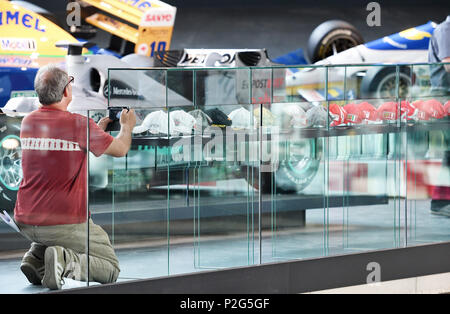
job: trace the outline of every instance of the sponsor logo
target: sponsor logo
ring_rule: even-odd
[[[415,28],[412,28],[408,29],[399,33],[399,36],[411,40],[422,40],[425,38],[431,38],[431,34],[429,32],[421,31]]]
[[[119,0],[122,2],[137,8],[142,11],[146,9],[151,7],[152,6],[150,2],[149,1],[135,0]]]
[[[46,32],[45,26],[41,25],[41,22],[39,18],[29,14],[18,11],[0,11],[0,27],[6,25],[13,25],[13,24],[22,26],[29,29],[33,29],[42,32]]]
[[[138,95],[136,91],[132,89],[128,88],[123,88],[113,87],[112,91],[112,95],[121,96],[136,96]]]
[[[384,42],[389,44],[390,45],[399,49],[406,49],[409,47],[405,44],[402,44],[395,41],[392,38],[388,37],[384,37],[383,40]]]
[[[3,38],[1,39],[0,40],[0,46],[2,50],[21,51],[36,51],[37,49],[37,44],[35,40],[34,39],[20,38]]]
[[[32,60],[27,58],[15,57],[11,56],[9,57],[0,57],[0,66],[3,65],[12,65],[25,66],[29,66],[32,64]]]
[[[383,112],[383,114],[382,115],[384,120],[395,120],[395,113],[389,112]]]
[[[125,85],[120,82],[116,81],[110,81],[110,87],[107,83],[103,89],[103,93],[106,98],[110,97],[113,98],[131,98],[135,99],[140,98],[140,96],[136,90],[127,86],[123,86]]]
[[[24,97],[36,97],[38,96],[36,92],[34,91],[29,90],[25,90],[23,91],[11,91],[11,98]]]
[[[357,120],[357,115],[352,114],[348,114],[347,117],[348,120],[352,122],[358,121]]]
[[[145,20],[147,22],[148,22],[163,23],[161,22],[167,23],[171,22],[173,19],[173,15],[171,14],[152,14],[150,13],[146,15]]]

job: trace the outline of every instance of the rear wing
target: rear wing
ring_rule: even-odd
[[[153,57],[156,52],[169,50],[176,16],[176,8],[160,1],[154,0],[143,1],[115,0],[83,0],[83,2],[96,8],[104,12],[97,12],[86,18],[86,22],[103,30],[134,44],[135,44],[135,53],[148,56]]]

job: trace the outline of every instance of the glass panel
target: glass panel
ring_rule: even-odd
[[[102,103],[99,110],[83,111],[76,127],[68,130],[64,119],[51,119],[58,125],[58,134],[48,135],[41,125],[32,136],[25,132],[21,143],[22,115],[15,112],[0,115],[0,206],[12,217],[20,182],[24,175],[30,175],[29,156],[33,156],[33,171],[42,172],[44,194],[63,203],[72,199],[64,192],[56,193],[51,183],[61,179],[57,174],[78,173],[80,181],[88,178],[87,185],[75,190],[78,216],[67,213],[47,217],[45,209],[31,219],[70,222],[77,216],[77,252],[68,253],[72,259],[65,288],[84,285],[89,275],[91,283],[114,281],[114,271],[109,272],[109,278],[97,268],[105,259],[99,261],[97,242],[102,229],[106,231],[100,238],[111,243],[108,267],[115,267],[117,256],[121,271],[117,280],[140,279],[214,269],[302,258],[308,258],[445,241],[449,240],[448,209],[450,198],[448,89],[436,79],[442,64],[330,66],[226,68],[111,69],[103,90],[109,104]],[[113,118],[125,107],[133,108],[138,118],[130,150],[125,157],[96,156],[99,131],[94,124],[107,115]],[[13,284],[2,289],[28,292],[43,291],[41,287],[28,286],[26,277],[20,274],[20,262],[31,243],[1,222],[0,230],[0,281]],[[68,155],[90,147],[88,170],[82,155],[60,159],[54,151]],[[73,247],[65,241],[66,232],[46,244]],[[116,120],[106,131],[114,137],[119,136],[120,124]],[[43,199],[31,204],[31,209],[46,203]],[[88,209],[94,224],[86,225]]]
[[[443,64],[434,65],[416,65],[409,67],[413,83],[410,96],[406,100],[409,111],[403,118],[407,134],[408,147],[406,156],[408,211],[408,245],[448,241],[450,237],[450,222],[448,218],[450,205],[450,155],[449,151],[450,135],[448,112],[449,104],[449,89],[448,82],[443,78],[442,73],[446,73]]]
[[[404,218],[403,203],[405,195],[402,191],[400,183],[404,174],[400,167],[400,162],[403,137],[398,128],[399,119],[397,91],[398,68],[394,66],[372,66],[366,67],[346,66],[345,69],[330,69],[333,77],[337,71],[345,74],[344,91],[342,101],[329,101],[330,123],[330,150],[328,187],[329,191],[327,219],[327,243],[329,255],[375,249],[398,247],[403,243]]]
[[[278,129],[272,130],[271,135],[271,146],[274,151],[278,150],[278,162],[275,169],[270,173],[262,173],[264,178],[263,195],[264,205],[271,210],[272,229],[271,236],[266,243],[271,243],[271,250],[263,251],[264,262],[286,259],[315,257],[322,256],[324,252],[324,215],[326,190],[324,185],[327,166],[327,139],[322,136],[326,129],[327,117],[326,110],[321,103],[316,104],[304,102],[287,104],[277,103],[271,104],[271,112],[276,114]],[[316,120],[318,124],[308,124],[308,112],[312,116],[311,110],[322,116]],[[325,125],[320,125],[320,118]]]
[[[204,80],[205,90],[205,101],[203,105],[197,101],[202,97],[197,95],[196,108],[205,112],[211,119],[202,132],[202,141],[195,145],[196,149],[202,148],[200,152],[193,154],[197,157],[191,165],[193,196],[192,200],[194,211],[194,237],[195,267],[199,269],[220,268],[253,264],[255,259],[254,234],[256,228],[254,215],[258,202],[254,186],[255,175],[258,171],[257,157],[254,152],[258,141],[255,127],[254,107],[247,104],[250,90],[245,87],[250,77],[248,69],[215,71],[204,70],[196,71],[195,75],[199,79]]]
[[[287,97],[283,99],[273,99],[270,104],[264,104],[262,113],[263,131],[269,133],[272,165],[271,171],[261,171],[263,211],[270,212],[270,230],[264,230],[267,235],[263,233],[262,262],[268,262],[296,258],[303,258],[323,256],[325,248],[324,227],[324,210],[326,206],[325,178],[327,166],[327,139],[323,136],[328,124],[328,116],[323,102],[326,98],[326,72],[324,68],[303,67],[286,69],[286,91]]]
[[[170,132],[169,117],[167,113],[166,100],[169,96],[183,101],[184,97],[174,91],[166,89],[167,79],[165,70],[110,70],[111,83],[116,78],[141,78],[131,86],[133,93],[125,96],[120,93],[118,88],[109,95],[110,112],[122,111],[122,107],[134,108],[137,120],[130,149],[127,155],[121,158],[106,156],[91,159],[91,177],[98,177],[99,186],[93,187],[91,205],[94,219],[102,223],[110,238],[119,261],[121,271],[118,280],[140,279],[168,275],[168,202],[169,192],[168,188],[170,156]],[[109,130],[113,137],[119,136],[120,124],[116,120]],[[148,266],[148,260],[152,260],[152,267]]]

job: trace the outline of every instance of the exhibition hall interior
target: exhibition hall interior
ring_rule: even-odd
[[[19,193],[33,184],[23,180],[25,170],[40,164],[28,156],[44,159],[51,153],[85,152],[85,190],[75,191],[85,209],[82,256],[87,257],[89,266],[62,278],[62,291],[100,286],[89,263],[90,252],[97,244],[86,216],[105,231],[121,267],[116,284],[262,265],[345,256],[381,251],[447,244],[450,240],[450,61],[430,59],[430,43],[450,15],[450,4],[446,1],[379,1],[368,7],[369,1],[353,0],[340,5],[333,1],[228,1],[224,3],[197,0],[171,1],[82,0],[70,1],[0,1],[0,215],[0,294],[30,294],[51,292],[45,285],[31,283],[21,268],[23,259],[33,241],[13,229]],[[69,136],[80,139],[79,143],[28,136],[23,122],[42,106],[34,85],[38,69],[53,63],[68,73],[72,100],[67,109],[85,121]],[[109,116],[108,135],[121,137],[121,113],[135,111],[136,123],[131,134],[131,147],[124,157],[94,154],[97,132],[88,121],[98,122]],[[79,164],[68,156],[61,165],[53,162],[51,178]],[[72,221],[70,209],[50,219]],[[53,185],[48,183],[62,199],[65,188]],[[38,200],[48,204],[46,190]]]

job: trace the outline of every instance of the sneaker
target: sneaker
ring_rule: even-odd
[[[450,205],[449,201],[445,200],[444,201],[438,200],[433,200],[431,204],[431,213],[437,215],[445,216],[450,217]]]
[[[44,260],[38,258],[33,254],[31,252],[27,252],[22,260],[20,268],[24,275],[27,277],[28,281],[34,285],[40,285],[44,275],[45,267]]]
[[[64,284],[63,275],[66,267],[65,256],[64,248],[57,246],[52,247],[48,247],[45,252],[45,272],[42,281],[42,285],[52,290],[60,290]]]

